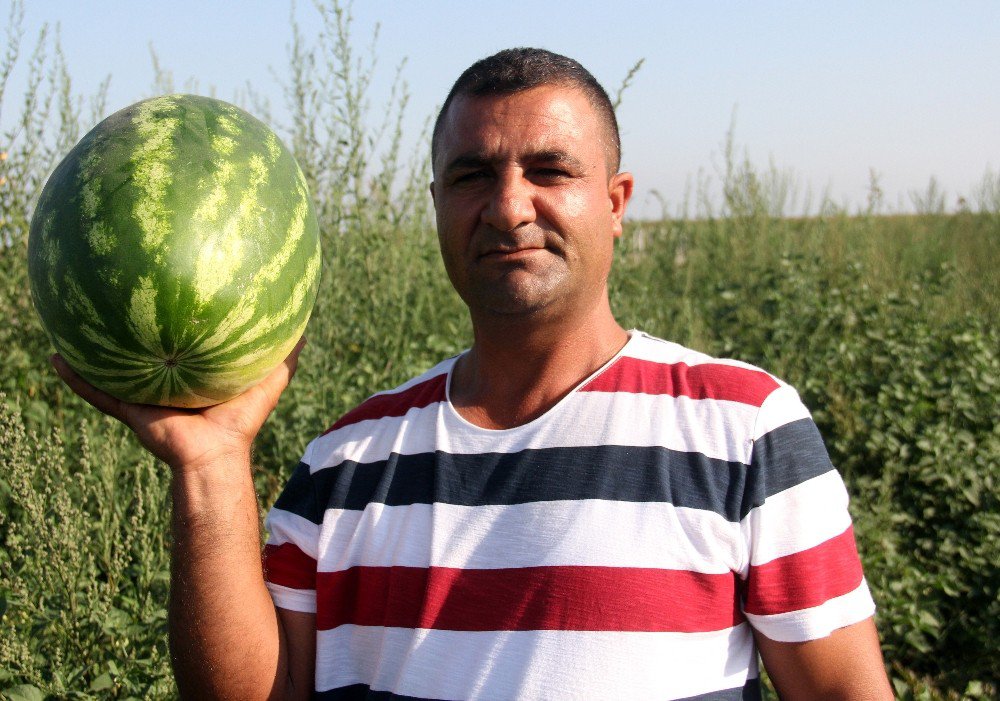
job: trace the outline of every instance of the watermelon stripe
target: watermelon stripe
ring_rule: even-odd
[[[286,232],[285,241],[281,248],[273,258],[259,272],[260,282],[275,282],[299,246],[305,231],[305,223],[309,204],[307,192],[298,189],[299,199],[296,204],[291,224]]]
[[[64,290],[66,308],[77,316],[81,324],[89,324],[102,325],[101,317],[91,301],[72,274],[67,274],[64,279],[65,291]],[[51,281],[54,288],[55,282],[54,277]]]
[[[143,232],[142,246],[149,252],[157,251],[163,244],[170,232],[169,213],[163,201],[172,178],[166,163],[174,157],[173,136],[180,124],[179,118],[163,118],[158,112],[174,105],[170,97],[160,97],[140,104],[134,123],[139,136],[146,139],[138,145],[134,177],[134,181],[146,196],[136,201],[134,214]]]
[[[128,313],[126,319],[136,341],[155,356],[164,357],[165,352],[160,341],[160,327],[157,321],[156,305],[157,293],[152,280],[146,276],[139,279],[139,285],[132,290]]]

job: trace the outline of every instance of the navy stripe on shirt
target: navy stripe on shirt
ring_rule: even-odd
[[[658,502],[716,512],[731,522],[738,522],[768,497],[833,469],[812,419],[800,419],[773,430],[755,444],[751,464],[710,458],[700,453],[677,451],[660,447],[604,446],[534,449],[511,453],[454,454],[440,452],[405,455],[393,454],[386,460],[367,463],[348,461],[311,473],[308,465],[300,464],[274,506],[320,524],[325,509],[363,510],[372,501],[392,506],[438,503],[461,505],[509,505],[542,501],[595,499],[638,502]],[[329,495],[325,503],[318,502],[316,494]]]

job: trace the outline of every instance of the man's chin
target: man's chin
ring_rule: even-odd
[[[522,290],[512,290],[501,293],[497,290],[491,290],[489,294],[482,297],[469,304],[474,313],[478,312],[493,316],[508,317],[529,317],[537,315],[551,306],[552,298],[548,295],[543,295],[536,292],[528,293]]]
[[[474,316],[490,315],[512,317],[518,316],[533,317],[558,304],[558,300],[566,294],[567,276],[549,268],[540,272],[523,268],[510,270],[499,276],[484,276],[472,284],[463,298]]]

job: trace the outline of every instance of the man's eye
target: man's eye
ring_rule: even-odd
[[[544,168],[539,168],[536,172],[541,175],[548,177],[568,177],[569,173],[564,169],[556,167],[546,167]]]
[[[453,183],[471,183],[486,177],[487,173],[483,171],[472,171],[464,173],[460,173],[453,178]]]

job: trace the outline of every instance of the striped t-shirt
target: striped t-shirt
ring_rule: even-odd
[[[269,515],[266,579],[277,607],[317,614],[316,691],[320,699],[742,699],[759,697],[757,664],[750,626],[778,642],[814,639],[873,615],[874,608],[857,555],[844,485],[828,458],[817,429],[794,389],[750,365],[719,360],[635,331],[621,352],[538,419],[509,430],[487,430],[464,421],[447,399],[453,358],[393,390],[373,395],[313,441]]]

